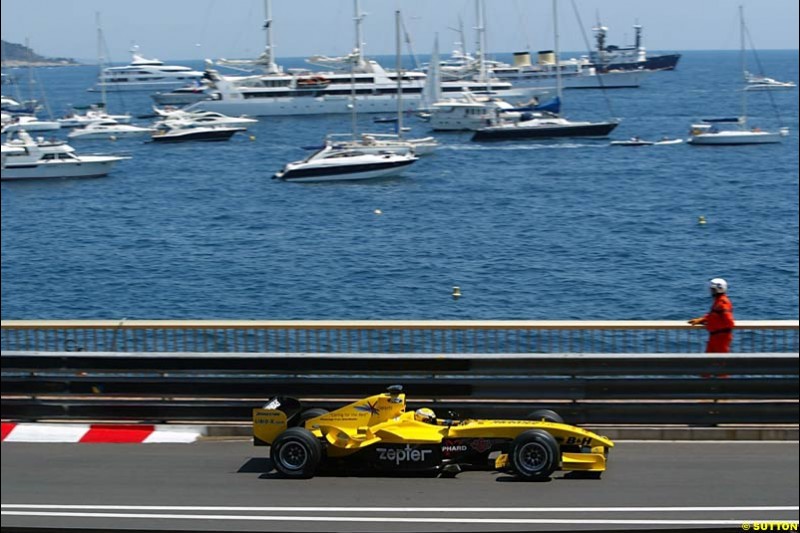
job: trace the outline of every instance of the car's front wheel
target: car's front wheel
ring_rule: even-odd
[[[560,461],[560,452],[558,444],[554,437],[546,431],[534,429],[525,432],[517,436],[512,443],[510,454],[510,462],[513,470],[516,475],[526,480],[541,480],[548,479],[553,472],[558,468]]]
[[[301,427],[293,427],[287,429],[278,436],[271,445],[270,454],[271,459],[277,471],[286,477],[303,479],[312,477],[322,459],[322,446],[318,439],[309,431]]]

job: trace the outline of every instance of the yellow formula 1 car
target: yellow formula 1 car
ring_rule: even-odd
[[[391,386],[386,392],[357,401],[331,412],[316,408],[304,410],[297,399],[282,397],[274,398],[262,408],[253,409],[254,445],[271,445],[270,457],[278,473],[290,478],[311,478],[320,468],[327,467],[342,471],[429,472],[452,476],[464,469],[492,469],[507,472],[526,480],[543,480],[558,470],[579,472],[588,477],[598,477],[606,469],[607,455],[613,443],[607,438],[577,427],[568,425],[553,411],[541,410],[530,414],[531,420],[491,420],[485,419],[437,420],[432,410],[425,408],[407,412],[405,395],[401,386]]]

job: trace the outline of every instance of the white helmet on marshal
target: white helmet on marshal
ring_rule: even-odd
[[[727,292],[728,288],[728,284],[726,280],[722,278],[714,278],[709,281],[709,289],[712,294],[723,294]]]

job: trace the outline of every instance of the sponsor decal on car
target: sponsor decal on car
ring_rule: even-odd
[[[469,450],[469,448],[464,440],[451,440],[446,439],[442,441],[442,446],[441,448],[443,456],[448,457],[459,454],[465,452]]]
[[[432,463],[436,458],[433,449],[429,448],[412,447],[409,443],[403,447],[399,446],[398,447],[380,446],[376,447],[377,460],[383,464],[391,464],[397,467],[406,466],[413,466],[417,467],[426,465],[426,463]]]
[[[475,439],[470,443],[470,447],[474,450],[479,453],[483,453],[491,449],[492,445],[492,441],[488,439]]]
[[[379,414],[379,410],[377,406],[377,401],[373,403],[368,401],[366,404],[362,405],[355,406],[355,410],[366,412],[370,413],[371,415],[375,415]]]

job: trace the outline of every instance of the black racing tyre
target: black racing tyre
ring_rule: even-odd
[[[509,456],[512,469],[515,474],[522,479],[535,481],[548,479],[553,472],[559,467],[560,459],[560,450],[557,442],[553,436],[544,430],[534,429],[525,432],[517,436],[512,443]]]
[[[318,439],[309,431],[300,427],[294,427],[284,430],[272,443],[270,451],[270,457],[274,466],[279,473],[288,478],[308,479],[313,476],[322,458],[322,446]]]
[[[310,419],[327,414],[329,411],[323,408],[311,408],[301,412],[298,416],[296,420],[296,425],[299,427],[305,427],[305,422]]]
[[[552,410],[548,409],[538,409],[526,415],[528,420],[536,421],[540,421],[564,424],[565,422],[563,418],[556,412]]]

